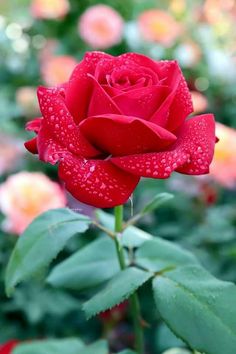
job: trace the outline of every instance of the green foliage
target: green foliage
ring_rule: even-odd
[[[97,240],[96,240],[80,250],[54,268],[46,281],[56,287],[79,290],[87,289],[100,284],[109,279],[119,272],[120,267],[117,260],[114,242],[107,237],[103,237]]]
[[[78,233],[81,233],[87,230],[90,221],[88,217],[78,214],[68,209],[62,209],[57,209],[44,213],[34,220],[19,238],[14,249],[7,267],[5,282],[6,284],[6,290],[8,295],[12,294],[16,285],[22,281],[29,279],[43,271],[64,247],[69,239]]]
[[[144,215],[148,213],[150,213],[172,199],[173,199],[174,196],[172,194],[168,193],[158,193],[150,202],[145,205],[143,209],[139,212],[139,214]]]
[[[135,354],[137,353],[131,350],[124,350],[124,351],[117,353],[120,354]]]
[[[152,239],[152,236],[148,233],[138,228],[133,226],[130,226],[126,228],[122,234],[121,238],[121,242],[124,247],[132,248],[133,247],[138,247],[144,242],[150,239]],[[97,210],[96,214],[99,220],[103,225],[109,229],[113,230],[114,228],[114,216],[105,212],[101,210]]]
[[[36,341],[29,343],[21,344],[13,350],[13,354],[72,354],[108,354],[108,350],[107,343],[102,340],[96,342],[86,347],[81,340],[77,339],[66,339],[64,340],[58,340]]]
[[[236,287],[233,283],[219,281],[199,266],[191,266],[181,267],[173,271],[167,272],[153,280],[153,287],[156,304],[160,315],[177,336],[181,337],[191,348],[207,354],[230,354],[234,353],[236,346],[236,310],[235,305],[236,291]]]
[[[185,250],[172,242],[167,241],[156,237],[155,239],[144,242],[141,246],[137,251],[136,256],[136,260],[137,264],[155,272],[160,271],[166,268],[175,268],[176,266],[180,266],[188,264],[192,264],[197,263],[197,259],[195,258],[193,254]]]
[[[129,267],[116,275],[112,279],[106,286],[106,287],[85,303],[83,307],[87,317],[89,318],[99,313],[109,309],[121,303],[125,300],[131,295],[141,286],[149,279],[154,275],[150,272],[146,272],[139,269],[133,267]]]

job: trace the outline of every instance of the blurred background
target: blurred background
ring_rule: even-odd
[[[68,195],[58,181],[55,167],[42,163],[25,151],[23,143],[31,135],[24,130],[25,122],[40,115],[35,91],[38,85],[56,85],[66,81],[76,64],[88,50],[102,50],[115,55],[130,51],[143,53],[155,59],[177,59],[182,67],[192,94],[195,113],[214,112],[217,122],[217,135],[220,139],[216,151],[210,174],[202,177],[191,177],[175,174],[168,180],[142,180],[133,197],[134,211],[138,211],[155,193],[167,191],[175,195],[175,199],[155,213],[141,220],[139,226],[152,234],[177,242],[194,252],[207,269],[221,279],[236,281],[236,83],[236,0],[230,0],[124,0],[0,0],[0,209],[0,343],[16,340],[21,341],[39,338],[79,336],[88,342],[106,335],[109,339],[111,350],[115,352],[133,344],[132,326],[126,304],[87,323],[79,306],[85,297],[71,290],[54,289],[44,285],[42,278],[18,288],[13,298],[7,299],[4,294],[4,271],[11,252],[18,237],[35,216],[48,209],[68,205],[93,214],[92,208],[81,205]],[[189,353],[177,348],[185,348],[184,344],[174,336],[160,320],[154,309],[153,300],[147,290],[141,293],[144,317],[151,326],[146,328],[147,342],[147,353],[162,353],[171,349],[172,354]],[[70,242],[60,258],[64,258],[96,237],[94,229],[80,238]],[[130,216],[130,204],[125,212]]]

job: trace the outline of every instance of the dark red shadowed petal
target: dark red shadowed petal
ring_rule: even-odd
[[[192,102],[191,95],[184,77],[180,68],[176,61],[163,61],[159,62],[160,72],[160,80],[163,85],[167,85],[170,89],[170,95],[166,99],[161,106],[153,115],[150,120],[152,122],[160,125],[171,131],[175,131],[179,127],[180,127],[189,114],[193,112],[193,107]]]
[[[166,147],[176,140],[176,136],[169,132],[163,128],[144,120],[138,118],[119,115],[114,115],[110,114],[110,115],[97,116],[88,118],[80,123],[80,128],[83,134],[88,140],[92,144],[102,151],[115,156],[119,156],[143,152],[158,151]]]
[[[120,109],[122,113],[129,116],[133,116],[145,119],[149,119],[155,111],[161,104],[169,92],[169,88],[164,86],[151,86],[147,87],[144,87],[125,92],[112,98]]]
[[[87,117],[87,112],[90,100],[93,87],[93,83],[87,74],[93,75],[95,71],[97,63],[101,60],[108,58],[114,58],[109,55],[102,52],[87,52],[82,61],[77,65],[72,74],[69,80],[66,90],[66,95],[65,100],[66,104],[76,123],[78,123],[83,119]]]
[[[47,162],[55,163],[58,159],[57,153],[61,154],[69,150],[70,151],[78,155],[86,157],[93,157],[98,155],[101,153],[91,145],[81,133],[79,129],[76,125],[65,104],[64,99],[59,93],[58,90],[48,89],[41,87],[38,90],[38,95],[40,107],[43,117],[38,135],[38,144],[39,158]]]
[[[37,137],[35,137],[30,140],[25,142],[24,145],[27,150],[33,154],[38,154],[37,139]]]
[[[179,132],[177,140],[173,145],[169,151],[128,156],[122,157],[112,158],[111,162],[128,172],[140,176],[156,178],[168,178],[173,171],[177,171],[182,173],[195,175],[209,173],[209,166],[213,157],[215,141],[215,126],[214,117],[211,113],[205,115],[197,116],[186,121]]]
[[[87,113],[88,117],[91,116],[110,113],[113,114],[121,114],[120,110],[116,104],[107,93],[100,85],[97,81],[93,76],[89,75],[89,77],[93,84],[88,111]]]
[[[88,160],[77,158],[71,155],[65,155],[59,163],[59,176],[65,183],[66,189],[78,200],[87,204],[95,206],[95,207],[108,208],[123,204],[127,201],[129,197],[132,193],[139,181],[139,177],[137,177],[119,169],[107,160]]]
[[[36,133],[38,133],[40,129],[42,121],[42,117],[38,118],[35,118],[34,120],[27,122],[25,129],[28,131],[32,131]],[[30,140],[24,143],[25,148],[30,152],[34,154],[38,154],[37,139],[37,137],[35,137]]]

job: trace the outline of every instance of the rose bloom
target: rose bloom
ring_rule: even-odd
[[[144,12],[139,16],[138,20],[138,24],[142,35],[145,40],[151,41],[158,42],[164,46],[170,47],[180,35],[182,32],[182,26],[170,15],[167,12],[155,9],[151,9]]]
[[[4,183],[0,185],[0,209],[6,216],[4,226],[7,231],[18,234],[22,233],[35,217],[44,212],[50,209],[62,207],[66,206],[66,201],[65,194],[57,183],[53,182],[45,175],[41,173],[20,172],[14,175],[11,175]]]
[[[200,115],[187,120],[188,115],[193,112],[191,96],[181,70],[176,61],[154,61],[144,55],[129,53],[116,57],[100,52],[89,52],[74,70],[67,84],[62,87],[48,88],[41,87],[37,90],[42,116],[28,123],[26,128],[30,131],[35,131],[37,135],[24,145],[31,153],[38,153],[41,160],[54,164],[58,163],[59,175],[72,195],[82,202],[98,207],[111,207],[125,203],[135,189],[141,177],[159,178],[168,178],[173,171],[187,174],[198,175],[208,173],[213,156],[215,141],[215,126],[213,114]]]
[[[112,8],[105,5],[100,4],[88,8],[83,14],[80,19],[78,25],[79,33],[82,39],[89,45],[93,48],[105,49],[117,44],[122,40],[123,24],[124,26],[123,20],[119,13]]]
[[[211,168],[210,176],[225,187],[232,188],[236,186],[236,153],[235,155],[236,149],[236,130],[228,127],[220,123],[216,123],[216,131],[220,141],[216,144],[215,155],[212,163]]]
[[[0,354],[11,354],[13,353],[13,349],[17,346],[18,342],[19,341],[14,340],[10,340],[12,341],[9,341],[3,344],[0,344]]]
[[[41,71],[44,82],[49,86],[52,86],[61,84],[68,80],[70,75],[72,71],[75,67],[77,63],[77,62],[73,57],[69,56],[52,56],[48,58],[46,59],[48,60],[43,60],[41,64]]]
[[[31,4],[31,13],[34,18],[48,19],[52,19],[63,18],[69,12],[70,6],[69,1],[67,0],[33,0]]]
[[[200,113],[205,112],[208,106],[208,101],[206,97],[201,93],[197,91],[191,91],[192,100],[193,104],[194,113],[196,114]]]

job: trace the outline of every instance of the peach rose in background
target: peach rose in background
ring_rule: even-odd
[[[206,111],[206,110],[208,106],[208,101],[206,97],[201,93],[197,91],[191,91],[192,100],[193,104],[194,114],[198,114]]]
[[[106,5],[98,4],[87,9],[80,18],[78,25],[79,34],[86,44],[87,43],[91,48],[98,49],[105,49],[117,44],[121,41],[122,37],[124,23],[122,18],[119,13],[112,8]]]
[[[44,82],[49,86],[56,86],[65,82],[69,79],[71,73],[75,67],[77,63],[77,62],[74,57],[68,56],[52,56],[47,58],[47,60],[42,60],[41,63],[41,72]]]
[[[16,100],[21,109],[23,114],[28,117],[41,114],[40,113],[38,107],[36,91],[38,91],[33,87],[26,86],[24,87],[20,87],[16,92]]]
[[[171,15],[164,11],[155,9],[151,9],[143,12],[138,19],[138,24],[142,35],[144,39],[150,41],[157,42],[161,44],[166,47],[170,47],[182,33],[183,29],[180,23],[177,22]]]
[[[52,19],[63,18],[68,13],[70,9],[70,5],[68,0],[33,0],[31,4],[31,13],[34,18],[45,19]]]
[[[214,179],[219,183],[226,187],[230,188],[234,188],[236,185],[236,130],[228,127],[220,123],[216,123],[216,136],[219,138],[219,142],[216,144],[214,158],[211,167],[210,172],[210,176]]]
[[[6,231],[18,234],[21,234],[32,221],[36,217],[40,214],[50,209],[62,207],[66,206],[66,198],[64,193],[59,184],[52,182],[45,174],[36,172],[32,173],[23,171],[11,176],[0,186],[0,209],[6,217],[3,226]]]
[[[14,170],[21,157],[23,154],[22,142],[7,136],[5,136],[2,134],[0,134],[0,176],[6,173],[7,172]]]

